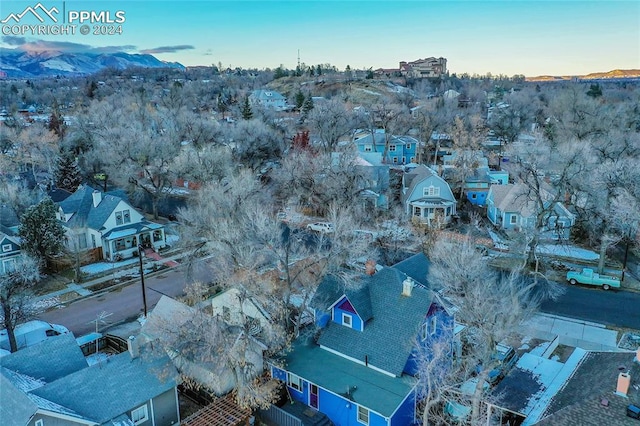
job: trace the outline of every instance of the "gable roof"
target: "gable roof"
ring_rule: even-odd
[[[318,288],[313,297],[310,305],[322,310],[327,310],[341,300],[344,295],[347,298],[361,319],[365,322],[372,318],[373,314],[368,286],[357,286],[355,287],[345,286],[344,282],[334,275],[330,275],[325,277],[322,284]]]
[[[14,209],[6,204],[0,204],[0,225],[1,225],[7,228],[11,228],[19,226],[20,221]]]
[[[64,377],[54,382],[32,391],[35,395],[55,402],[99,423],[103,423],[116,417],[177,386],[177,372],[168,356],[147,346],[140,349],[140,356],[133,359],[128,351],[110,357],[104,361]]]
[[[2,402],[0,405],[0,419],[12,419],[13,424],[22,425],[26,425],[37,411],[37,406],[28,396],[14,385],[5,375],[5,369],[0,369],[3,373],[0,373],[0,399]]]
[[[324,329],[318,341],[319,345],[365,363],[365,357],[370,365],[397,376],[402,374],[413,347],[413,341],[430,307],[432,300],[429,290],[419,287],[414,287],[411,296],[402,296],[403,282],[408,276],[395,269],[386,267],[373,275],[361,277],[358,284],[369,289],[372,316],[366,323],[363,332],[331,322]]]
[[[355,140],[355,143],[360,145],[365,144],[373,144],[373,139],[375,141],[376,145],[381,145],[383,148],[385,144],[385,133],[383,129],[377,129],[375,133],[375,139],[372,138],[372,136],[370,132],[359,138]],[[389,144],[392,145],[418,144],[420,142],[418,140],[410,136],[401,136],[391,135]]]
[[[558,393],[553,397],[542,416],[543,420],[536,424],[558,426],[615,424],[616,425],[635,425],[637,421],[627,418],[625,412],[627,407],[630,403],[640,407],[640,392],[637,388],[640,376],[640,363],[634,362],[634,353],[624,352],[589,352],[575,370],[573,374]],[[626,398],[615,394],[619,372],[630,372],[632,382]],[[609,404],[606,408],[600,403],[602,399],[608,400]]]
[[[425,165],[421,164],[414,168],[410,173],[406,173],[403,177],[403,185],[402,202],[405,203],[411,196],[418,185],[427,179],[432,178],[442,183],[447,188],[452,200],[456,200],[447,182],[434,171]],[[426,198],[448,200],[448,198],[445,198],[441,192],[441,196],[429,197],[420,197],[422,198]]]
[[[394,265],[393,268],[394,268],[410,277],[416,282],[425,287],[430,287],[427,278],[430,264],[429,260],[423,252],[420,252]]]
[[[106,221],[117,206],[123,200],[119,197],[107,194],[101,193],[101,200],[97,207],[93,207],[93,192],[98,191],[87,185],[81,185],[76,192],[58,204],[65,214],[73,214],[64,226],[71,228],[78,227],[87,227],[96,230],[100,230]]]
[[[24,348],[18,351],[0,358],[0,366],[4,367],[18,373],[27,375],[36,379],[40,379],[47,383],[52,382],[58,379],[87,367],[87,363],[82,352],[73,335],[71,333],[49,338],[38,344]]]

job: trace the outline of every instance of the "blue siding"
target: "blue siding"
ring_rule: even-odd
[[[411,392],[399,407],[391,419],[390,426],[405,426],[413,424],[415,415],[415,393]]]
[[[358,315],[351,312],[334,307],[333,312],[333,322],[342,325],[342,315],[345,314],[351,317],[352,324],[351,328],[361,331],[363,330],[363,323],[361,319]]]
[[[451,340],[453,336],[454,319],[441,307],[436,307],[430,315],[425,318],[425,323],[428,323],[427,330],[429,334],[423,341],[419,335],[419,340],[427,354],[430,354],[430,342],[434,340],[439,340],[443,338],[447,338]],[[415,355],[417,350],[416,348],[412,353],[404,367],[403,372],[412,376],[417,374],[418,368]],[[434,315],[437,318],[436,323],[436,328],[435,333],[431,336],[431,320]]]
[[[468,201],[475,205],[481,206],[485,205],[487,196],[487,189],[482,190],[484,189],[471,190],[467,189],[466,192]],[[475,194],[475,199],[474,197]]]

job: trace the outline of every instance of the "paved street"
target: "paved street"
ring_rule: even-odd
[[[623,291],[605,291],[599,288],[592,288],[566,285],[566,293],[557,301],[543,303],[541,310],[548,313],[601,323],[611,326],[630,328],[640,330],[640,293]]]
[[[76,337],[95,331],[95,318],[103,312],[111,314],[106,320],[112,325],[126,320],[135,320],[143,311],[142,291],[139,279],[132,284],[115,290],[81,300],[67,305],[60,309],[54,309],[41,314],[38,318],[52,323],[61,324],[70,329]],[[160,299],[162,293],[173,297],[183,295],[186,280],[184,270],[180,266],[179,268],[167,270],[157,275],[145,278],[147,305],[150,311]],[[212,274],[205,262],[198,262],[195,267],[192,280],[198,280],[202,282],[210,282]]]

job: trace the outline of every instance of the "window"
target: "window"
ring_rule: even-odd
[[[130,211],[131,210],[124,210],[123,213],[123,222],[126,224],[131,222]]]
[[[437,330],[437,318],[434,316],[432,316],[430,322],[430,335],[435,335]]]
[[[131,420],[133,421],[134,425],[138,425],[148,420],[148,411],[146,403],[145,405],[135,409],[131,412]]]
[[[414,207],[413,215],[418,217],[421,216],[421,208],[419,207]]]
[[[438,187],[431,186],[427,187],[424,187],[423,190],[423,196],[439,196],[440,194],[440,188]]]
[[[347,327],[352,327],[352,316],[344,313],[342,315],[342,325],[349,326]]]
[[[86,235],[84,234],[80,234],[76,237],[78,237],[78,245],[79,249],[85,249],[87,248],[87,244]]]
[[[510,216],[510,223],[512,224],[516,224],[517,222],[517,216],[514,214]]]
[[[409,143],[410,144],[406,144],[406,148],[407,150],[411,150],[412,145]]]
[[[49,337],[51,337],[56,336],[61,334],[55,330],[51,329],[50,330],[46,330],[46,335]]]
[[[372,146],[370,145],[365,145],[364,147],[364,151],[367,152],[372,152]]]
[[[7,252],[11,251],[12,245],[10,244],[5,244],[3,245],[2,246],[2,252]]]
[[[397,164],[398,162],[398,157],[393,157],[392,159],[394,164]]]
[[[287,373],[287,385],[292,388],[302,392],[303,388],[302,387],[302,379],[298,376],[294,374],[290,373]]]
[[[410,161],[411,163],[415,163],[415,157],[410,157]]]
[[[39,419],[38,421],[37,419],[34,425],[35,426],[44,426],[44,423],[42,419]]]
[[[472,193],[472,199],[476,199],[477,198],[477,194],[476,193]]]
[[[369,423],[369,411],[366,407],[358,406],[358,410],[357,417],[358,422],[368,425]]]
[[[116,225],[122,225],[123,223],[123,221],[122,212],[117,212],[115,213]]]
[[[389,145],[389,152],[395,152],[396,150],[396,145]]]

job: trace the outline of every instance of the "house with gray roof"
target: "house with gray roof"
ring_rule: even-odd
[[[133,339],[130,351],[112,356],[92,366],[88,365],[81,350],[72,335],[62,335],[0,358],[0,417],[3,425],[30,426],[60,425],[151,426],[167,426],[179,423],[179,408],[177,396],[178,374],[170,360],[166,355],[153,351],[148,347],[137,347]]]
[[[279,111],[286,111],[289,107],[286,99],[283,95],[276,91],[270,90],[253,90],[249,96],[249,101],[253,104],[259,105]]]
[[[457,203],[449,184],[434,171],[424,165],[420,165],[402,176],[402,191],[401,198],[406,214],[414,220],[431,226],[449,222],[452,216],[456,214]]]
[[[0,225],[0,275],[14,271],[16,266],[16,260],[21,254],[21,248],[19,239],[15,236],[11,230],[5,228],[3,229]]]
[[[75,252],[96,249],[102,250],[102,258],[111,261],[119,260],[137,255],[140,247],[157,250],[166,246],[165,234],[163,225],[149,221],[126,201],[123,198],[94,189],[87,185],[81,185],[78,190],[58,204],[58,217],[67,233],[67,245],[70,250]]]
[[[521,183],[502,185],[491,185],[486,198],[487,210],[487,217],[495,226],[505,230],[519,231],[533,228],[540,208],[535,196]],[[569,239],[571,228],[575,223],[576,217],[561,202],[555,202],[552,209],[546,214],[543,232],[545,236],[551,239]],[[543,189],[541,193],[545,204],[545,210],[552,203],[553,197],[551,192]]]
[[[434,298],[425,274],[418,283],[406,273],[394,266],[382,269],[346,282],[338,276],[326,276],[314,295],[311,304],[315,310],[315,321],[320,331],[314,336],[303,336],[294,343],[293,350],[284,355],[281,364],[271,366],[271,374],[286,384],[291,398],[327,415],[335,425],[355,424],[376,425],[408,425],[416,421],[416,407],[421,397],[416,388],[418,369],[416,358],[418,347],[428,352],[431,342],[442,339],[452,339],[454,319]],[[404,269],[419,276],[427,268],[418,265],[420,258],[403,265]]]

